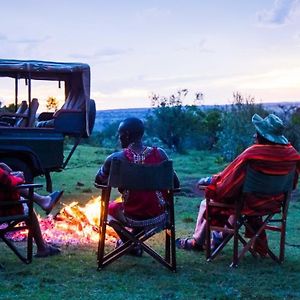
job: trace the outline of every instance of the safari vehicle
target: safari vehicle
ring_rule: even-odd
[[[94,100],[90,99],[90,68],[87,64],[77,63],[64,63],[41,61],[6,60],[0,59],[0,81],[5,77],[13,80],[15,98],[14,101],[15,113],[0,112],[0,160],[8,164],[14,170],[22,170],[28,182],[32,182],[36,176],[45,175],[48,191],[52,190],[51,172],[56,172],[64,169],[82,138],[88,137],[91,133],[94,125],[96,108]],[[32,98],[32,89],[34,81],[57,81],[60,89],[63,84],[65,98],[64,103],[55,113],[45,112],[37,113],[40,99]],[[21,80],[25,80],[25,92],[27,100],[19,101],[19,86]],[[64,158],[64,141],[67,136],[74,142],[67,156]]]

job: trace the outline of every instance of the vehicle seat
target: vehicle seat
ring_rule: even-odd
[[[31,102],[30,108],[30,112],[28,107],[23,114],[28,115],[25,117],[20,118],[17,122],[16,121],[15,127],[33,127],[36,119],[36,113],[39,106],[39,103],[37,98],[33,98]]]
[[[25,112],[28,107],[27,102],[26,100],[23,100],[15,113],[1,113],[0,116],[0,126],[15,126],[22,118],[22,116]]]

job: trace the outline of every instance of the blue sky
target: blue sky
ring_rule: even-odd
[[[95,0],[55,0],[49,1],[27,0],[10,0],[1,2],[0,37],[0,58],[49,60],[70,62],[74,61],[87,63],[91,66],[92,78],[91,95],[96,101],[98,109],[134,107],[150,107],[149,97],[153,92],[165,97],[181,89],[186,88],[190,91],[185,103],[190,104],[195,92],[203,92],[203,104],[220,104],[232,102],[232,93],[238,91],[246,96],[251,95],[258,101],[300,101],[300,0],[155,0],[113,0],[109,1]],[[61,96],[55,93],[47,86],[36,86],[36,97]],[[11,98],[11,87],[0,83],[0,101],[4,102]]]

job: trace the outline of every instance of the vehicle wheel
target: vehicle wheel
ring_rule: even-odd
[[[2,161],[8,165],[13,171],[21,171],[24,173],[25,179],[26,182],[29,183],[33,182],[33,178],[34,179],[32,171],[30,167],[27,163],[20,159],[12,157],[6,157],[8,158],[3,158]]]

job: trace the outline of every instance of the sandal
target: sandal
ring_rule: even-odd
[[[202,251],[204,250],[202,245],[198,244],[196,240],[193,238],[177,238],[175,242],[178,249],[188,250],[188,251],[192,250],[197,251]]]

